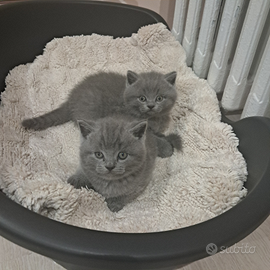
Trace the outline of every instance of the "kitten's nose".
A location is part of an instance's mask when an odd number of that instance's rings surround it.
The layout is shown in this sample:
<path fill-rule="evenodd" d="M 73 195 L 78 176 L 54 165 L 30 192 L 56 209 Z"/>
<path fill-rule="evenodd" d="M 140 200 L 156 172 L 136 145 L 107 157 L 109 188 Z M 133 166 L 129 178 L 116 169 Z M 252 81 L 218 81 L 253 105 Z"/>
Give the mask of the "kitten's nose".
<path fill-rule="evenodd" d="M 152 105 L 147 105 L 147 106 L 150 110 L 154 108 L 156 106 L 154 105 L 150 104 Z"/>
<path fill-rule="evenodd" d="M 114 165 L 109 165 L 111 166 L 105 166 L 108 171 L 112 171 L 115 167 Z"/>

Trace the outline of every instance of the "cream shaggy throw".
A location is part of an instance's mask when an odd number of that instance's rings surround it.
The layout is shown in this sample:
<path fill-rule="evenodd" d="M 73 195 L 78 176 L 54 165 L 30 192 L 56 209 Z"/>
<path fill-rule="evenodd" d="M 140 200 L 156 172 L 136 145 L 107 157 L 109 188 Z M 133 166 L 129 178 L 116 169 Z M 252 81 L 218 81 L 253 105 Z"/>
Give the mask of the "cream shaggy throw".
<path fill-rule="evenodd" d="M 186 58 L 184 50 L 165 26 L 160 23 L 143 27 L 130 37 L 113 39 L 113 37 L 97 35 L 56 38 L 47 44 L 43 54 L 37 57 L 33 63 L 19 66 L 13 69 L 6 78 L 6 89 L 2 96 L 2 105 L 0 111 L 0 133 L 1 151 L 0 186 L 4 193 L 18 203 L 31 210 L 58 221 L 82 227 L 98 230 L 120 232 L 156 232 L 186 227 L 212 218 L 235 206 L 248 192 L 243 186 L 247 173 L 245 160 L 237 148 L 238 140 L 229 125 L 222 123 L 218 102 L 215 92 L 211 89 L 205 80 L 199 79 L 185 63 Z M 87 75 L 103 71 L 116 71 L 125 75 L 128 69 L 138 72 L 153 70 L 163 72 L 178 71 L 177 81 L 178 99 L 172 114 L 172 123 L 169 131 L 180 133 L 183 141 L 183 151 L 165 159 L 157 158 L 153 180 L 142 195 L 117 213 L 112 213 L 107 207 L 103 197 L 92 190 L 85 189 L 77 190 L 66 182 L 69 176 L 75 172 L 79 161 L 79 150 L 80 137 L 79 130 L 71 123 L 37 132 L 24 130 L 20 124 L 22 119 L 39 115 L 58 107 L 66 98 L 70 90 Z"/>

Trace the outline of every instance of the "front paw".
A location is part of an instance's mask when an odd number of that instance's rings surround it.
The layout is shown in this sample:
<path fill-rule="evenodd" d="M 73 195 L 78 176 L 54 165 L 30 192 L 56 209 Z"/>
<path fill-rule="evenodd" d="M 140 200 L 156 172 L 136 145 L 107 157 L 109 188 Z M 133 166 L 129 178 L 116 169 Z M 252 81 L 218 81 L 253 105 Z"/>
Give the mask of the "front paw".
<path fill-rule="evenodd" d="M 172 145 L 168 142 L 164 143 L 164 144 L 159 146 L 158 152 L 158 156 L 162 158 L 167 158 L 172 156 L 174 151 L 174 149 Z"/>
<path fill-rule="evenodd" d="M 73 186 L 77 189 L 80 189 L 81 187 L 85 187 L 87 186 L 85 180 L 86 179 L 83 179 L 77 175 L 76 174 L 72 175 L 71 177 L 69 177 L 67 182 Z"/>
<path fill-rule="evenodd" d="M 182 148 L 182 143 L 181 138 L 178 134 L 173 133 L 169 134 L 167 137 L 166 135 L 166 139 L 173 147 L 173 148 L 177 149 L 179 152 Z"/>
<path fill-rule="evenodd" d="M 107 203 L 107 205 L 109 209 L 113 212 L 117 212 L 121 210 L 124 206 L 123 202 L 122 202 L 116 198 L 108 198 L 105 200 Z"/>

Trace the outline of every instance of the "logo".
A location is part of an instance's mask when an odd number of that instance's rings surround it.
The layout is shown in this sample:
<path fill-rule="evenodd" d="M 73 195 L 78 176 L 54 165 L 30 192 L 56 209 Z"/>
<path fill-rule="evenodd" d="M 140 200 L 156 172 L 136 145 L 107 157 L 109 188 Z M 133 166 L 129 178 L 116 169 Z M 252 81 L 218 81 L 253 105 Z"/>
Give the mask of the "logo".
<path fill-rule="evenodd" d="M 239 244 L 234 244 L 234 245 L 229 247 L 223 246 L 220 247 L 220 253 L 222 254 L 227 253 L 227 254 L 231 253 L 235 253 L 235 254 L 239 253 L 244 254 L 252 254 L 256 252 L 256 246 L 249 246 L 248 243 L 244 244 L 238 243 Z M 214 255 L 218 252 L 218 248 L 216 244 L 212 243 L 209 243 L 206 247 L 206 251 L 208 255 Z"/>
<path fill-rule="evenodd" d="M 212 255 L 216 254 L 218 250 L 217 245 L 213 243 L 209 243 L 206 247 L 206 250 L 207 254 Z"/>

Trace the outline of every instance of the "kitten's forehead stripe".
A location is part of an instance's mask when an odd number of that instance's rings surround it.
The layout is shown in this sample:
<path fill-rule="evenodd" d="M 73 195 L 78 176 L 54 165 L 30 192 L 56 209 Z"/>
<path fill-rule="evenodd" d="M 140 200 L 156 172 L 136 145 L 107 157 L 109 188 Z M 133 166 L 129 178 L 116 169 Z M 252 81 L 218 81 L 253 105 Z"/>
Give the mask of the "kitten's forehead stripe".
<path fill-rule="evenodd" d="M 170 86 L 165 82 L 164 77 L 163 75 L 155 72 L 151 72 L 149 73 L 143 73 L 140 75 L 141 79 L 139 84 L 138 85 L 139 89 L 141 89 L 142 93 L 150 98 L 154 98 L 159 94 L 165 94 L 168 90 Z"/>
<path fill-rule="evenodd" d="M 131 137 L 128 131 L 127 123 L 123 123 L 122 121 L 118 121 L 118 122 L 112 119 L 111 120 L 110 118 L 111 122 L 108 121 L 102 124 L 100 128 L 97 132 L 97 138 L 95 139 L 99 140 L 99 144 L 100 148 L 105 149 L 115 149 L 119 151 L 125 148 L 131 143 L 130 141 L 130 137 Z"/>

